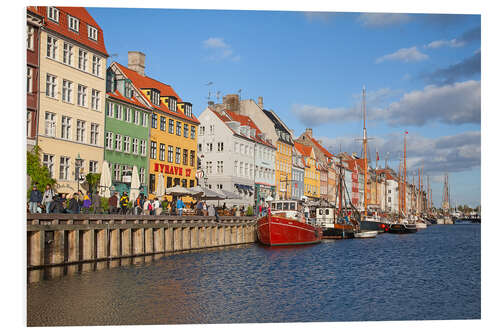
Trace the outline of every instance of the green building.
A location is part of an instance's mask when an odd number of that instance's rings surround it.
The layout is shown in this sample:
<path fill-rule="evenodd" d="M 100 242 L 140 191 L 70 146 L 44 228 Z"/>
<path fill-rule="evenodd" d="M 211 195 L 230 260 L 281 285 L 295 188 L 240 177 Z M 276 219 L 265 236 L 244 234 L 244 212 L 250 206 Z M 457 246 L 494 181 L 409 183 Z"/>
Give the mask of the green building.
<path fill-rule="evenodd" d="M 149 146 L 151 109 L 148 103 L 135 89 L 129 80 L 123 76 L 113 62 L 107 71 L 106 98 L 105 137 L 104 159 L 109 164 L 113 187 L 112 191 L 122 192 L 126 191 L 130 194 L 130 188 L 133 166 L 137 166 L 141 187 L 141 192 L 147 195 L 149 167 Z"/>

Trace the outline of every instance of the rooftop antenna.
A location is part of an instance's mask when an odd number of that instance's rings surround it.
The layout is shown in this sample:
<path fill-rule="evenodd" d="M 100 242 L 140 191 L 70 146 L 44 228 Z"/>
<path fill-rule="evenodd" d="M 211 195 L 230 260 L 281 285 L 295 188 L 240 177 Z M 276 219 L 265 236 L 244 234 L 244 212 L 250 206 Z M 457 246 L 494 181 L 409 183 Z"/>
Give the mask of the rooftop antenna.
<path fill-rule="evenodd" d="M 218 91 L 216 93 L 216 98 L 218 103 L 220 103 L 220 93 L 222 92 Z"/>
<path fill-rule="evenodd" d="M 208 95 L 207 99 L 209 103 L 211 100 L 211 96 L 210 87 L 213 83 L 214 82 L 210 81 L 204 85 L 208 86 Z"/>

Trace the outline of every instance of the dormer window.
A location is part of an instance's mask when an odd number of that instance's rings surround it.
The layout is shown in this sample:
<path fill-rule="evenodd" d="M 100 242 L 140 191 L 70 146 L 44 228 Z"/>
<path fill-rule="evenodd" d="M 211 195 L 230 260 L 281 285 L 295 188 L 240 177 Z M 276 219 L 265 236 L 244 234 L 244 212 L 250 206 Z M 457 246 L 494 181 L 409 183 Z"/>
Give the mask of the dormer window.
<path fill-rule="evenodd" d="M 155 89 L 151 89 L 151 96 L 150 94 L 151 102 L 154 104 L 158 106 L 160 105 L 160 95 L 159 91 Z"/>
<path fill-rule="evenodd" d="M 192 105 L 189 103 L 185 103 L 185 105 L 184 112 L 186 116 L 191 117 L 192 117 Z"/>
<path fill-rule="evenodd" d="M 124 87 L 124 91 L 126 99 L 127 98 L 132 98 L 132 86 L 130 81 L 129 80 L 125 80 Z"/>
<path fill-rule="evenodd" d="M 174 112 L 177 111 L 177 99 L 174 97 L 169 97 L 169 110 L 174 111 Z"/>
<path fill-rule="evenodd" d="M 70 30 L 77 32 L 79 32 L 79 19 L 76 18 L 69 15 L 68 16 L 68 26 Z"/>
<path fill-rule="evenodd" d="M 58 23 L 59 21 L 59 10 L 57 8 L 53 7 L 48 7 L 47 11 L 48 13 L 47 15 L 49 19 L 53 21 Z"/>
<path fill-rule="evenodd" d="M 97 41 L 98 37 L 98 30 L 95 28 L 89 25 L 88 26 L 88 38 L 93 40 L 96 41 Z"/>

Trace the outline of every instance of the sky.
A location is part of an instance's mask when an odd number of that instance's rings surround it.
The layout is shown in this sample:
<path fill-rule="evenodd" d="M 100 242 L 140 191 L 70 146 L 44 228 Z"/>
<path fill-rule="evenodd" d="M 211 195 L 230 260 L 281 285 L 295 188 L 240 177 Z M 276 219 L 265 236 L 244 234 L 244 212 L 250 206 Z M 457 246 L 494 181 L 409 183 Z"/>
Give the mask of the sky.
<path fill-rule="evenodd" d="M 425 175 L 430 177 L 434 206 L 441 206 L 444 173 L 449 173 L 452 205 L 465 204 L 476 207 L 481 200 L 481 16 L 450 14 L 403 14 L 277 11 L 86 8 L 104 31 L 105 45 L 112 61 L 127 65 L 127 51 L 140 51 L 146 54 L 146 75 L 171 85 L 181 98 L 193 104 L 193 111 L 197 116 L 206 108 L 209 94 L 215 102 L 221 101 L 222 95 L 240 93 L 243 99 L 263 97 L 264 108 L 275 111 L 297 137 L 308 127 L 312 128 L 314 137 L 321 140 L 326 148 L 335 153 L 342 151 L 361 153 L 362 121 L 362 88 L 366 87 L 367 128 L 371 158 L 375 167 L 375 151 L 380 153 L 379 167 L 387 164 L 396 170 L 402 157 L 404 134 L 407 130 L 407 163 L 410 182 L 417 168 L 423 168 Z"/>

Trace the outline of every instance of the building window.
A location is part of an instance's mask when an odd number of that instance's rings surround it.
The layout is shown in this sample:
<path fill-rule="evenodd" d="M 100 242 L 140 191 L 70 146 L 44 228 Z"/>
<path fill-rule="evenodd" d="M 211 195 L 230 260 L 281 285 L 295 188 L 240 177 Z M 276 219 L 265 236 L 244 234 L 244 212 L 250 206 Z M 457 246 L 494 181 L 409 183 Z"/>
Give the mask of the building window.
<path fill-rule="evenodd" d="M 62 117 L 61 138 L 69 140 L 71 137 L 71 118 L 66 116 L 62 116 Z"/>
<path fill-rule="evenodd" d="M 218 145 L 217 151 L 221 152 L 225 149 L 224 148 L 223 142 L 218 142 L 217 147 Z"/>
<path fill-rule="evenodd" d="M 152 112 L 152 116 L 151 127 L 156 129 L 157 127 L 157 114 L 153 113 Z"/>
<path fill-rule="evenodd" d="M 57 85 L 56 76 L 55 76 L 48 74 L 47 73 L 46 80 L 46 96 L 54 98 L 56 98 Z"/>
<path fill-rule="evenodd" d="M 175 112 L 176 110 L 177 112 L 177 101 L 175 97 L 170 97 L 169 100 L 169 108 L 170 110 Z"/>
<path fill-rule="evenodd" d="M 185 107 L 185 115 L 189 117 L 193 116 L 192 115 L 192 106 L 191 104 L 187 104 L 186 102 Z"/>
<path fill-rule="evenodd" d="M 140 168 L 139 173 L 139 179 L 141 184 L 145 184 L 145 168 Z"/>
<path fill-rule="evenodd" d="M 148 115 L 147 113 L 143 113 L 143 121 L 142 123 L 143 127 L 148 127 Z"/>
<path fill-rule="evenodd" d="M 62 99 L 64 102 L 71 103 L 72 101 L 72 82 L 67 80 L 63 79 L 62 90 Z"/>
<path fill-rule="evenodd" d="M 98 30 L 95 28 L 89 25 L 88 26 L 88 38 L 93 40 L 96 41 L 98 40 Z"/>
<path fill-rule="evenodd" d="M 111 118 L 113 118 L 114 114 L 114 112 L 113 107 L 114 109 L 114 104 L 110 102 L 107 103 L 106 115 Z"/>
<path fill-rule="evenodd" d="M 188 124 L 184 124 L 184 137 L 187 138 L 189 137 L 189 128 Z"/>
<path fill-rule="evenodd" d="M 100 110 L 100 92 L 94 89 L 92 89 L 92 102 L 91 100 L 92 109 L 98 111 Z"/>
<path fill-rule="evenodd" d="M 32 50 L 34 49 L 34 32 L 35 30 L 33 26 L 27 25 L 27 49 Z"/>
<path fill-rule="evenodd" d="M 122 136 L 119 134 L 115 134 L 115 142 L 114 149 L 117 151 L 121 151 L 122 149 Z"/>
<path fill-rule="evenodd" d="M 54 137 L 55 135 L 56 127 L 55 114 L 50 112 L 46 112 L 45 115 L 45 135 Z"/>
<path fill-rule="evenodd" d="M 173 146 L 170 146 L 169 144 L 168 149 L 168 154 L 167 159 L 168 157 L 168 162 L 173 163 Z"/>
<path fill-rule="evenodd" d="M 184 162 L 181 162 L 185 165 L 188 165 L 188 151 L 187 149 L 183 149 L 183 157 L 182 161 Z"/>
<path fill-rule="evenodd" d="M 47 57 L 51 58 L 55 60 L 57 59 L 57 39 L 51 36 L 47 36 Z"/>
<path fill-rule="evenodd" d="M 137 125 L 141 124 L 140 123 L 140 112 L 137 110 L 135 110 L 134 115 L 134 123 Z"/>
<path fill-rule="evenodd" d="M 170 119 L 169 120 L 168 132 L 171 134 L 174 134 L 174 120 Z"/>
<path fill-rule="evenodd" d="M 63 44 L 63 63 L 64 63 L 71 66 L 73 65 L 73 45 L 65 42 Z"/>
<path fill-rule="evenodd" d="M 190 152 L 190 163 L 189 163 L 191 167 L 194 167 L 195 153 L 194 149 L 193 151 L 192 149 Z"/>
<path fill-rule="evenodd" d="M 123 116 L 123 106 L 121 105 L 116 105 L 115 110 L 116 111 L 115 114 L 115 118 L 121 120 L 122 120 Z"/>
<path fill-rule="evenodd" d="M 138 154 L 138 140 L 137 138 L 133 138 L 132 143 L 132 153 L 136 155 Z"/>
<path fill-rule="evenodd" d="M 234 176 L 238 176 L 238 161 L 234 161 Z"/>
<path fill-rule="evenodd" d="M 212 174 L 212 161 L 210 161 L 206 162 L 207 175 L 208 173 L 209 175 Z"/>
<path fill-rule="evenodd" d="M 205 127 L 204 126 L 200 126 L 199 135 L 202 136 L 203 136 L 205 131 Z"/>
<path fill-rule="evenodd" d="M 33 89 L 32 90 L 33 84 L 33 68 L 29 67 L 27 67 L 27 93 L 32 93 Z"/>
<path fill-rule="evenodd" d="M 129 153 L 130 153 L 130 137 L 128 136 L 124 136 L 124 146 L 123 148 L 124 152 Z"/>
<path fill-rule="evenodd" d="M 95 76 L 100 76 L 101 69 L 101 65 L 100 63 L 101 59 L 95 55 L 93 55 L 92 60 L 92 74 L 97 75 Z"/>
<path fill-rule="evenodd" d="M 68 25 L 69 29 L 70 29 L 76 32 L 79 32 L 79 19 L 76 18 L 69 15 L 68 16 Z"/>
<path fill-rule="evenodd" d="M 172 187 L 172 177 L 167 177 L 167 183 L 166 187 L 168 188 Z"/>
<path fill-rule="evenodd" d="M 69 176 L 69 163 L 70 159 L 69 157 L 61 156 L 60 159 L 60 168 L 59 179 L 62 180 L 68 180 Z"/>
<path fill-rule="evenodd" d="M 160 130 L 165 131 L 166 129 L 166 118 L 162 116 L 160 118 Z"/>
<path fill-rule="evenodd" d="M 54 156 L 54 155 L 47 154 L 43 154 L 43 165 L 48 169 L 50 177 L 52 178 L 53 176 Z"/>
<path fill-rule="evenodd" d="M 156 159 L 157 154 L 156 151 L 157 147 L 157 143 L 153 141 L 151 141 L 150 152 L 150 158 L 152 159 Z"/>
<path fill-rule="evenodd" d="M 105 142 L 106 149 L 110 149 L 109 150 L 113 149 L 113 133 L 111 132 L 106 132 L 106 144 Z"/>
<path fill-rule="evenodd" d="M 91 123 L 91 131 L 90 144 L 97 145 L 99 140 L 99 125 L 94 123 Z"/>
<path fill-rule="evenodd" d="M 113 167 L 113 177 L 114 179 L 112 180 L 119 181 L 120 179 L 120 165 L 118 164 L 114 164 Z"/>
<path fill-rule="evenodd" d="M 146 156 L 146 142 L 145 140 L 141 140 L 141 144 L 140 148 L 141 152 L 141 156 Z"/>
<path fill-rule="evenodd" d="M 217 173 L 219 174 L 223 174 L 223 161 L 217 161 Z"/>
<path fill-rule="evenodd" d="M 93 160 L 89 161 L 89 172 L 92 173 L 97 173 L 98 171 L 98 161 L 91 161 Z"/>
<path fill-rule="evenodd" d="M 125 108 L 124 117 L 124 121 L 129 122 L 131 122 L 131 115 L 130 108 L 126 107 L 128 108 Z"/>
<path fill-rule="evenodd" d="M 84 142 L 85 140 L 85 121 L 79 120 L 77 120 L 77 126 L 76 137 L 76 141 L 80 142 Z"/>
<path fill-rule="evenodd" d="M 176 124 L 176 135 L 180 136 L 182 135 L 181 130 L 182 132 L 182 127 L 181 122 L 177 121 Z"/>
<path fill-rule="evenodd" d="M 87 63 L 88 59 L 87 57 L 87 53 L 85 50 L 79 49 L 78 67 L 80 70 L 87 71 Z"/>
<path fill-rule="evenodd" d="M 244 168 L 243 170 L 243 162 L 240 162 L 240 166 L 239 175 L 241 177 L 243 177 L 244 173 L 243 172 Z"/>
<path fill-rule="evenodd" d="M 195 127 L 196 126 L 191 126 L 191 139 L 195 139 L 196 134 Z"/>
<path fill-rule="evenodd" d="M 202 143 L 198 144 L 198 152 L 201 153 L 202 151 L 202 144 L 200 144 Z"/>
<path fill-rule="evenodd" d="M 87 105 L 87 87 L 82 85 L 78 84 L 78 89 L 77 104 L 80 106 L 86 107 Z"/>
<path fill-rule="evenodd" d="M 214 125 L 210 125 L 209 129 L 210 127 L 210 133 L 211 135 L 214 134 Z"/>
<path fill-rule="evenodd" d="M 165 159 L 165 144 L 161 143 L 160 144 L 159 155 L 159 159 L 160 161 L 164 161 Z"/>
<path fill-rule="evenodd" d="M 212 143 L 207 143 L 207 145 L 206 143 L 207 147 L 206 151 L 208 152 L 212 152 L 213 148 L 213 147 Z"/>
<path fill-rule="evenodd" d="M 180 164 L 181 154 L 181 149 L 178 147 L 176 147 L 176 150 L 175 163 Z"/>
<path fill-rule="evenodd" d="M 48 14 L 48 18 L 52 20 L 52 21 L 59 22 L 59 10 L 57 8 L 53 7 L 48 7 L 47 10 Z"/>
<path fill-rule="evenodd" d="M 152 103 L 158 106 L 160 105 L 160 96 L 158 91 L 153 89 L 152 91 L 151 89 L 151 99 Z"/>

